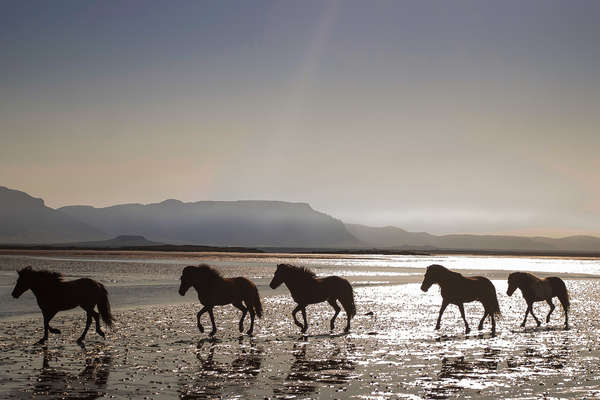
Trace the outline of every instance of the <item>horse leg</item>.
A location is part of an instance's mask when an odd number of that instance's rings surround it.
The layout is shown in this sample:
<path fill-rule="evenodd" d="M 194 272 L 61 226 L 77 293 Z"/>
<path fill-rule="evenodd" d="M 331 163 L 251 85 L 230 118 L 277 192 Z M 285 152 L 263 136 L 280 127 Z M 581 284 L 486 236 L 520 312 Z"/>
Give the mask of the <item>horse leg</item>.
<path fill-rule="evenodd" d="M 521 325 L 521 327 L 525 327 L 527 318 L 529 313 L 531 309 L 531 303 L 528 303 L 527 309 L 526 310 L 524 319 Z"/>
<path fill-rule="evenodd" d="M 253 333 L 254 324 L 255 316 L 255 312 L 252 306 L 248 307 L 248 311 L 250 315 L 251 324 L 249 329 L 247 332 L 248 335 L 252 335 Z"/>
<path fill-rule="evenodd" d="M 49 324 L 50 320 L 56 315 L 56 311 L 43 311 L 43 314 L 44 334 L 43 338 L 39 340 L 36 344 L 42 344 L 46 342 L 48 338 L 48 333 L 50 329 Z"/>
<path fill-rule="evenodd" d="M 494 313 L 491 313 L 492 327 L 492 332 L 491 330 L 492 335 L 495 335 L 496 331 L 496 325 Z"/>
<path fill-rule="evenodd" d="M 208 307 L 206 306 L 204 306 L 197 314 L 197 325 L 200 332 L 203 333 L 204 331 L 204 329 L 200 321 L 202 315 L 207 311 L 208 311 Z"/>
<path fill-rule="evenodd" d="M 464 307 L 462 303 L 459 303 L 458 308 L 459 306 L 460 313 L 463 320 L 465 324 L 465 332 L 467 335 L 470 331 L 470 329 L 467 322 L 464 311 Z"/>
<path fill-rule="evenodd" d="M 301 310 L 303 318 L 304 323 L 304 327 L 301 331 L 301 333 L 305 333 L 307 330 L 308 326 L 306 314 L 306 309 L 304 305 Z"/>
<path fill-rule="evenodd" d="M 214 336 L 217 330 L 214 318 L 213 310 L 213 306 L 210 306 L 208 310 L 208 311 L 212 325 L 212 329 L 210 333 L 209 332 L 209 336 Z"/>
<path fill-rule="evenodd" d="M 101 329 L 100 322 L 100 317 L 99 313 L 95 311 L 92 308 L 91 313 L 95 321 L 95 325 L 97 334 L 104 338 L 105 338 L 105 334 L 104 333 Z"/>
<path fill-rule="evenodd" d="M 336 299 L 330 298 L 329 300 L 328 298 L 328 303 L 333 307 L 335 312 L 330 322 L 330 330 L 333 331 L 334 329 L 334 327 L 335 321 L 341 309 L 337 303 Z"/>
<path fill-rule="evenodd" d="M 533 302 L 529 308 L 530 309 L 530 313 L 536 322 L 537 326 L 537 327 L 541 326 L 541 322 L 539 320 L 535 315 L 533 312 Z"/>
<path fill-rule="evenodd" d="M 90 326 L 92 321 L 92 314 L 88 311 L 86 311 L 87 316 L 86 321 L 86 325 L 81 335 L 77 340 L 78 343 L 82 343 L 85 338 L 85 337 Z"/>
<path fill-rule="evenodd" d="M 484 314 L 481 320 L 480 321 L 478 328 L 478 330 L 482 330 L 483 329 L 483 325 L 486 317 L 489 315 L 487 311 L 484 311 Z"/>
<path fill-rule="evenodd" d="M 549 306 L 550 306 L 550 310 L 548 314 L 547 315 L 546 319 L 546 323 L 549 323 L 550 319 L 550 317 L 555 308 L 554 304 L 553 303 L 551 298 L 546 300 Z"/>
<path fill-rule="evenodd" d="M 238 303 L 233 303 L 234 307 L 235 307 L 242 311 L 242 315 L 240 320 L 239 323 L 239 331 L 240 333 L 243 332 L 243 323 L 246 315 L 248 311 L 247 307 L 246 307 L 240 302 Z"/>
<path fill-rule="evenodd" d="M 296 315 L 303 307 L 302 305 L 298 305 L 292 312 L 293 319 L 295 324 L 302 329 L 304 329 L 304 326 L 297 320 Z"/>
<path fill-rule="evenodd" d="M 439 313 L 435 330 L 439 330 L 440 329 L 441 319 L 444 312 L 449 303 L 445 300 L 443 300 Z"/>

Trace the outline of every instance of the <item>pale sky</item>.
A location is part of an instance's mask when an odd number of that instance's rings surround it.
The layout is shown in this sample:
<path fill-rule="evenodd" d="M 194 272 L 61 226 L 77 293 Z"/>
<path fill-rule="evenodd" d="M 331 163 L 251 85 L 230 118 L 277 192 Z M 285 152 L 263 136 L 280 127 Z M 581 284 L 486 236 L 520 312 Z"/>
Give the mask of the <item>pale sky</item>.
<path fill-rule="evenodd" d="M 559 235 L 600 233 L 600 1 L 303 1 L 299 2 L 169 1 L 82 2 L 78 1 L 4 1 L 0 17 L 0 185 L 29 192 L 53 207 L 77 204 L 100 206 L 134 202 L 149 203 L 174 198 L 184 201 L 262 199 L 304 202 L 343 221 L 437 233 L 502 233 Z"/>

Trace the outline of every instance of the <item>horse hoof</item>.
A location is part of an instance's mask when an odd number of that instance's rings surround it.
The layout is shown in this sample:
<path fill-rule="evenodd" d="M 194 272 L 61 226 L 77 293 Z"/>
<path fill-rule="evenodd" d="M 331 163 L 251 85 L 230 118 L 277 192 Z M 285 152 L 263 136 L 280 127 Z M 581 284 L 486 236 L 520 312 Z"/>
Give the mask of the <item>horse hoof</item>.
<path fill-rule="evenodd" d="M 344 333 L 349 333 L 350 329 L 351 328 L 345 328 L 344 331 Z"/>
<path fill-rule="evenodd" d="M 522 328 L 526 327 L 525 326 L 525 324 L 523 323 L 519 326 Z"/>
<path fill-rule="evenodd" d="M 307 331 L 307 327 L 303 327 L 305 328 L 301 329 L 301 333 L 303 334 Z"/>
<path fill-rule="evenodd" d="M 471 330 L 472 329 L 467 328 L 466 330 L 465 328 L 465 334 L 469 334 Z"/>
<path fill-rule="evenodd" d="M 209 336 L 213 337 L 216 333 L 216 330 L 212 330 L 209 334 Z"/>
<path fill-rule="evenodd" d="M 84 338 L 81 337 L 77 339 L 76 343 L 81 344 L 83 344 Z"/>
<path fill-rule="evenodd" d="M 253 331 L 252 330 L 248 330 L 247 333 L 248 336 L 252 336 L 253 335 Z"/>
<path fill-rule="evenodd" d="M 54 334 L 61 334 L 61 331 L 59 329 L 53 328 L 49 328 L 49 332 L 53 333 Z"/>
<path fill-rule="evenodd" d="M 437 326 L 433 329 L 437 330 L 440 330 L 440 326 L 439 325 L 435 325 Z"/>
<path fill-rule="evenodd" d="M 204 329 L 202 325 L 198 325 L 198 330 L 199 328 L 200 333 L 204 333 Z"/>
<path fill-rule="evenodd" d="M 97 331 L 97 334 L 103 338 L 105 338 L 105 334 L 101 331 Z"/>
<path fill-rule="evenodd" d="M 35 345 L 41 345 L 45 344 L 46 340 L 47 339 L 43 339 L 44 338 L 40 339 L 37 343 L 36 341 Z"/>

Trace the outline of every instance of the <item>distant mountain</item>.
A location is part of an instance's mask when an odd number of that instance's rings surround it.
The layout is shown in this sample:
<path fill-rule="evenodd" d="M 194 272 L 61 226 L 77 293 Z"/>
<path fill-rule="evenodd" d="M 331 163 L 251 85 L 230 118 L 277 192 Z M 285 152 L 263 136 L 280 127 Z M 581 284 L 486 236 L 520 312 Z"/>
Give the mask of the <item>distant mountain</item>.
<path fill-rule="evenodd" d="M 600 252 L 600 238 L 589 236 L 573 236 L 562 238 L 527 237 L 500 235 L 468 235 L 464 234 L 436 235 L 420 232 L 410 232 L 394 227 L 372 227 L 356 224 L 346 224 L 348 231 L 360 241 L 374 247 L 399 248 L 430 249 L 477 250 L 522 251 L 539 251 Z"/>
<path fill-rule="evenodd" d="M 356 246 L 361 243 L 349 233 L 342 222 L 323 213 L 315 211 L 307 203 L 293 203 L 277 201 L 205 201 L 186 203 L 176 200 L 168 200 L 158 203 L 145 205 L 139 204 L 127 204 L 101 208 L 86 206 L 67 206 L 58 210 L 111 235 L 142 235 L 150 240 L 175 244 L 193 244 L 217 246 L 233 246 L 256 247 L 268 246 L 289 247 L 347 247 Z"/>
<path fill-rule="evenodd" d="M 24 192 L 0 186 L 0 243 L 8 244 L 27 243 L 56 243 L 80 240 L 99 240 L 108 238 L 108 236 L 100 230 L 76 219 L 64 213 L 45 206 L 44 200 L 33 197 Z"/>
<path fill-rule="evenodd" d="M 44 205 L 43 200 L 19 191 L 0 186 L 0 244 L 60 244 L 78 247 L 101 248 L 134 248 L 147 246 L 180 245 L 250 248 L 320 249 L 325 248 L 345 249 L 440 250 L 550 252 L 600 252 L 600 238 L 588 236 L 574 236 L 563 238 L 527 237 L 491 235 L 434 235 L 423 232 L 411 232 L 395 227 L 372 227 L 356 224 L 347 224 L 326 214 L 314 210 L 308 204 L 277 201 L 205 201 L 186 203 L 176 200 L 169 200 L 153 204 L 125 204 L 102 208 L 87 206 L 68 206 L 55 210 Z"/>
<path fill-rule="evenodd" d="M 134 247 L 159 246 L 164 245 L 164 243 L 155 242 L 147 240 L 145 237 L 137 235 L 121 235 L 111 239 L 98 241 L 91 241 L 68 243 L 62 244 L 62 246 L 66 246 L 90 248 L 111 248 Z"/>

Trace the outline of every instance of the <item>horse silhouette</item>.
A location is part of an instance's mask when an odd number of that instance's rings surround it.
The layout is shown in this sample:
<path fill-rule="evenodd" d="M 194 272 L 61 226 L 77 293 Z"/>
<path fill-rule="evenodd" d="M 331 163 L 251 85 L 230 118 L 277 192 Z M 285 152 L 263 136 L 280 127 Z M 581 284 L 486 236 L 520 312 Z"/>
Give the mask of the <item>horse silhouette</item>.
<path fill-rule="evenodd" d="M 433 284 L 438 284 L 441 290 L 442 302 L 435 330 L 440 329 L 441 319 L 446 307 L 450 304 L 456 304 L 458 307 L 465 325 L 465 333 L 469 333 L 470 329 L 465 316 L 463 304 L 468 302 L 477 301 L 481 302 L 484 307 L 484 314 L 479 324 L 478 329 L 483 329 L 483 325 L 487 316 L 491 316 L 492 326 L 492 334 L 495 334 L 495 316 L 500 314 L 500 310 L 494 286 L 490 280 L 482 276 L 466 277 L 459 273 L 451 271 L 441 265 L 433 264 L 427 268 L 421 288 L 425 293 Z"/>
<path fill-rule="evenodd" d="M 306 305 L 327 301 L 333 307 L 335 312 L 330 322 L 330 329 L 333 330 L 335 321 L 341 309 L 337 303 L 338 299 L 345 310 L 347 317 L 347 322 L 344 332 L 349 332 L 351 319 L 356 313 L 353 290 L 351 285 L 346 279 L 336 276 L 332 276 L 321 278 L 317 278 L 315 273 L 304 267 L 298 267 L 288 264 L 279 264 L 270 285 L 271 289 L 275 289 L 283 283 L 287 286 L 290 291 L 292 297 L 298 305 L 292 312 L 294 323 L 301 328 L 301 332 L 305 333 L 308 328 L 306 313 Z M 304 324 L 300 323 L 295 316 L 301 310 Z"/>
<path fill-rule="evenodd" d="M 64 282 L 61 273 L 42 270 L 35 271 L 29 266 L 17 272 L 19 276 L 12 295 L 16 299 L 27 290 L 31 289 L 43 314 L 44 324 L 44 336 L 37 343 L 42 345 L 48 338 L 48 333 L 61 334 L 60 330 L 49 326 L 50 321 L 59 311 L 68 310 L 80 306 L 87 313 L 86 325 L 81 335 L 76 341 L 82 343 L 94 318 L 96 325 L 96 332 L 104 338 L 106 334 L 101 330 L 99 320 L 100 316 L 108 327 L 112 327 L 113 318 L 106 288 L 100 282 L 87 278 Z M 99 313 L 94 310 L 97 304 Z"/>
<path fill-rule="evenodd" d="M 534 302 L 542 301 L 546 301 L 551 308 L 546 317 L 546 323 L 549 323 L 551 315 L 555 308 L 552 301 L 553 297 L 558 297 L 565 313 L 565 328 L 568 329 L 568 313 L 570 305 L 569 295 L 565 284 L 563 280 L 557 277 L 549 277 L 541 279 L 530 273 L 522 272 L 514 272 L 509 275 L 508 280 L 507 296 L 511 296 L 518 287 L 521 291 L 523 296 L 527 304 L 527 309 L 521 327 L 525 326 L 528 314 L 531 314 L 539 327 L 541 324 L 537 317 L 534 315 L 532 306 Z"/>
<path fill-rule="evenodd" d="M 204 306 L 197 315 L 197 325 L 200 332 L 205 332 L 201 322 L 201 315 L 208 311 L 212 325 L 212 330 L 209 335 L 213 336 L 217 329 L 215 323 L 213 311 L 214 306 L 231 304 L 243 312 L 239 324 L 239 331 L 243 332 L 243 324 L 246 314 L 250 313 L 251 324 L 247 334 L 252 336 L 255 316 L 262 317 L 262 305 L 258 291 L 254 283 L 245 277 L 223 278 L 219 272 L 207 265 L 203 264 L 198 266 L 188 266 L 183 269 L 179 291 L 180 296 L 184 296 L 188 289 L 193 286 L 196 290 L 200 301 Z"/>

